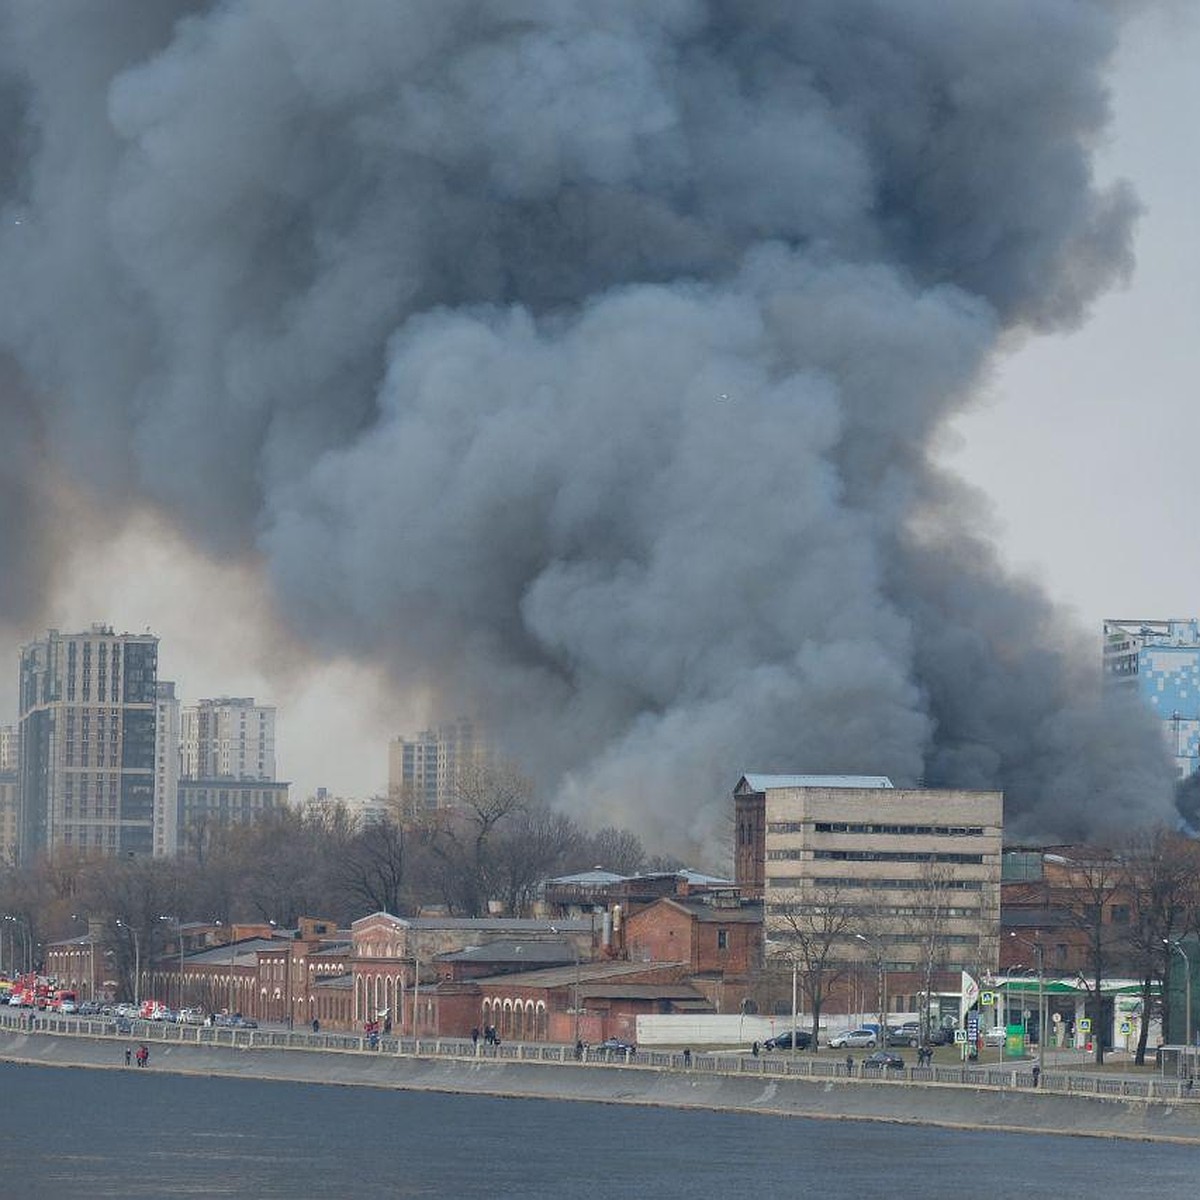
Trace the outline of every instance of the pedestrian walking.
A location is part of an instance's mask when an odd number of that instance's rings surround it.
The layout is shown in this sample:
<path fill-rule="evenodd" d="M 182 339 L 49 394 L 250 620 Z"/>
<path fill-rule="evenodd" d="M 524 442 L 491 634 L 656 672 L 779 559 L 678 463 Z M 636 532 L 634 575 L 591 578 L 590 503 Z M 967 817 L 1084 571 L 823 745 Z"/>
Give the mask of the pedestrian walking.
<path fill-rule="evenodd" d="M 132 1051 L 130 1047 L 126 1046 L 124 1053 L 125 1063 L 127 1067 L 131 1065 Z"/>
<path fill-rule="evenodd" d="M 320 1026 L 319 1019 L 314 1018 L 312 1022 L 312 1031 L 315 1035 L 319 1033 Z"/>
<path fill-rule="evenodd" d="M 847 1055 L 845 1063 L 848 1076 L 853 1074 L 854 1062 L 852 1055 Z"/>
<path fill-rule="evenodd" d="M 473 1048 L 477 1049 L 480 1036 L 480 1029 L 476 1026 L 471 1029 L 471 1039 L 473 1044 Z"/>
<path fill-rule="evenodd" d="M 1037 1088 L 1040 1083 L 1041 1068 L 1036 1063 L 1032 1069 L 1033 1088 Z"/>
<path fill-rule="evenodd" d="M 684 1066 L 689 1069 L 691 1065 L 691 1052 L 690 1048 L 684 1048 L 683 1054 Z"/>
<path fill-rule="evenodd" d="M 760 1054 L 760 1044 L 757 1040 L 752 1043 L 752 1055 L 757 1058 Z"/>

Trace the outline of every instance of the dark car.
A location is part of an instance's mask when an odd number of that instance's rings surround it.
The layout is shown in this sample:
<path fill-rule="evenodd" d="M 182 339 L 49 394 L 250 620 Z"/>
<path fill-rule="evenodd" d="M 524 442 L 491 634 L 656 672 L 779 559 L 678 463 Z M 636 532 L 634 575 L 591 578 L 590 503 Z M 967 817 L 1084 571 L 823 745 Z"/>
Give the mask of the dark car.
<path fill-rule="evenodd" d="M 954 1030 L 942 1027 L 936 1027 L 930 1030 L 925 1044 L 932 1046 L 950 1045 L 954 1043 Z"/>
<path fill-rule="evenodd" d="M 594 1054 L 610 1057 L 618 1055 L 632 1054 L 636 1052 L 636 1046 L 620 1039 L 612 1037 L 590 1048 Z"/>
<path fill-rule="evenodd" d="M 887 1047 L 901 1046 L 918 1047 L 921 1041 L 919 1024 L 912 1023 L 896 1027 L 889 1027 L 886 1034 L 885 1043 Z"/>
<path fill-rule="evenodd" d="M 763 1049 L 768 1051 L 775 1050 L 790 1050 L 792 1046 L 792 1031 L 790 1030 L 763 1041 Z M 803 1050 L 810 1048 L 812 1039 L 810 1031 L 797 1029 L 796 1034 L 796 1048 Z"/>
<path fill-rule="evenodd" d="M 903 1058 L 899 1055 L 887 1050 L 879 1050 L 865 1057 L 862 1061 L 863 1070 L 887 1070 L 891 1069 L 900 1070 L 904 1069 L 905 1064 Z"/>

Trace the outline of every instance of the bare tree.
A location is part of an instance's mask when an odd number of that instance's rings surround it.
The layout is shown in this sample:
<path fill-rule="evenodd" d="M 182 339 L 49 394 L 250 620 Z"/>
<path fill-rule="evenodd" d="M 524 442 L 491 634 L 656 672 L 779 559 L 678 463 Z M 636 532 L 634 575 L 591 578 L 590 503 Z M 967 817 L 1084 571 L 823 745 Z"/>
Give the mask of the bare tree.
<path fill-rule="evenodd" d="M 424 816 L 420 826 L 421 837 L 437 864 L 437 877 L 445 902 L 450 909 L 468 916 L 484 916 L 496 885 L 496 834 L 500 825 L 526 808 L 530 800 L 530 782 L 513 767 L 470 764 L 458 770 L 454 784 L 452 805 Z"/>
<path fill-rule="evenodd" d="M 599 865 L 614 873 L 629 876 L 636 874 L 642 869 L 646 861 L 645 851 L 639 838 L 629 830 L 613 827 L 605 827 L 591 837 L 585 865 Z"/>
<path fill-rule="evenodd" d="M 1141 1018 L 1135 1062 L 1140 1066 L 1144 1063 L 1150 1023 L 1156 996 L 1160 998 L 1160 1009 L 1164 1031 L 1168 1027 L 1170 1015 L 1169 981 L 1175 941 L 1191 927 L 1200 892 L 1196 881 L 1200 857 L 1196 843 L 1160 826 L 1132 836 L 1121 855 L 1125 887 L 1129 902 L 1128 946 L 1131 964 L 1141 984 Z"/>
<path fill-rule="evenodd" d="M 1103 984 L 1105 976 L 1128 951 L 1129 946 L 1126 927 L 1112 921 L 1114 903 L 1128 898 L 1128 885 L 1124 864 L 1107 849 L 1085 848 L 1082 855 L 1069 863 L 1067 884 L 1055 889 L 1057 902 L 1068 922 L 1083 938 L 1085 964 L 1079 975 L 1087 994 L 1085 1010 L 1092 1023 L 1094 1058 L 1097 1064 L 1104 1063 L 1104 1007 Z"/>
<path fill-rule="evenodd" d="M 339 857 L 337 873 L 341 887 L 348 897 L 371 912 L 381 911 L 399 915 L 405 910 L 406 869 L 408 865 L 408 833 L 404 825 L 389 815 L 382 820 L 362 827 L 344 846 Z"/>
<path fill-rule="evenodd" d="M 817 1050 L 820 1018 L 827 996 L 846 971 L 845 961 L 836 957 L 835 950 L 852 937 L 858 913 L 846 900 L 838 884 L 829 884 L 815 888 L 808 896 L 799 892 L 785 893 L 773 904 L 768 919 L 773 933 L 785 945 L 784 956 L 789 967 L 796 970 L 799 989 L 804 997 L 811 1019 L 811 1050 Z"/>
<path fill-rule="evenodd" d="M 916 946 L 918 967 L 922 980 L 921 1039 L 926 1042 L 931 1032 L 931 1006 L 934 976 L 946 966 L 951 911 L 956 898 L 963 894 L 954 887 L 955 879 L 953 868 L 930 860 L 922 866 L 919 887 L 914 891 L 912 907 L 902 920 L 908 941 Z"/>
<path fill-rule="evenodd" d="M 577 855 L 586 837 L 569 817 L 541 805 L 531 805 L 514 813 L 500 827 L 494 848 L 493 888 L 509 914 L 522 915 L 531 910 L 539 886 L 545 879 L 559 872 Z"/>

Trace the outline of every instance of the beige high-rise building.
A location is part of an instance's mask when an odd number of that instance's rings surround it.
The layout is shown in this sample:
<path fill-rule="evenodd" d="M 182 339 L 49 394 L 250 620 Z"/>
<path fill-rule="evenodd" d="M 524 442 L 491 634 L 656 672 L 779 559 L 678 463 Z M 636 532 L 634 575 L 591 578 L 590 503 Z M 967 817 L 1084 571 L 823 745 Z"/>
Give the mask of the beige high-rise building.
<path fill-rule="evenodd" d="M 274 781 L 276 776 L 275 743 L 275 707 L 256 705 L 253 698 L 222 698 L 203 700 L 183 708 L 181 716 L 181 776 L 193 780 L 216 780 L 220 779 Z"/>
<path fill-rule="evenodd" d="M 920 972 L 932 938 L 936 941 L 938 968 L 994 969 L 998 959 L 1003 796 L 1000 792 L 951 789 L 898 789 L 886 777 L 746 775 L 735 788 L 736 878 L 745 896 L 763 899 L 767 946 L 786 958 L 789 938 L 796 937 L 796 916 L 836 908 L 842 917 L 834 958 L 847 962 L 877 962 L 889 971 Z"/>
<path fill-rule="evenodd" d="M 159 857 L 175 857 L 179 848 L 179 809 L 178 786 L 180 767 L 180 705 L 173 682 L 160 681 L 156 690 L 156 733 L 154 787 L 154 856 Z"/>
<path fill-rule="evenodd" d="M 497 760 L 495 745 L 483 730 L 468 719 L 459 719 L 422 731 L 411 737 L 398 737 L 389 744 L 389 800 L 412 814 L 453 806 L 461 770 L 470 766 L 493 766 Z"/>

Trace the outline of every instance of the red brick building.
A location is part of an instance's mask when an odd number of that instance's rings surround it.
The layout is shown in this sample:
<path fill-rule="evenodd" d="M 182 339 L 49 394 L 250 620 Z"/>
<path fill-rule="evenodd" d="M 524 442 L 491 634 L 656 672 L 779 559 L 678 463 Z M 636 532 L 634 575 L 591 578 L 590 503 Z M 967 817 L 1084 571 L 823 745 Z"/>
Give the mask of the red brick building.
<path fill-rule="evenodd" d="M 659 900 L 629 917 L 623 925 L 623 946 L 631 962 L 686 962 L 689 974 L 744 978 L 760 965 L 762 950 L 762 906 L 722 897 L 711 901 L 671 898 Z"/>

